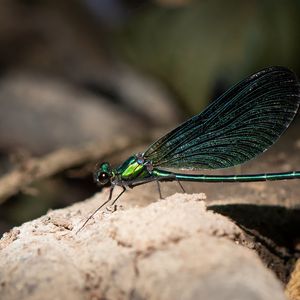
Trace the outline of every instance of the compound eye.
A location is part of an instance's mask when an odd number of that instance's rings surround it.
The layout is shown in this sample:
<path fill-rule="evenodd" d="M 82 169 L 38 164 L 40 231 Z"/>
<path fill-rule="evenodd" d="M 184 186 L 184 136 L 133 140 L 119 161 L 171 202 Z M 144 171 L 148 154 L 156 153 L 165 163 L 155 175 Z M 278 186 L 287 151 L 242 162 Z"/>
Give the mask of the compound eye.
<path fill-rule="evenodd" d="M 98 182 L 103 185 L 109 182 L 109 174 L 106 172 L 100 172 L 97 179 L 98 179 Z"/>

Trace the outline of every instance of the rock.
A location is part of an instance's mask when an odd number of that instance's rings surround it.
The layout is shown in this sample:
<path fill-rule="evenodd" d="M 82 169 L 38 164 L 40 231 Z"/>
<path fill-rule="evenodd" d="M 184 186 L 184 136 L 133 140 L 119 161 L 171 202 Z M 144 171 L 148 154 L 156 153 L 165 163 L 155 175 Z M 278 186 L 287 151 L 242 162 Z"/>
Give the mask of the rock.
<path fill-rule="evenodd" d="M 11 299 L 140 299 L 252 299 L 285 299 L 282 286 L 270 270 L 266 269 L 255 253 L 241 245 L 247 237 L 238 226 L 222 215 L 207 210 L 201 194 L 176 194 L 164 200 L 153 203 L 145 207 L 128 207 L 126 200 L 121 203 L 128 209 L 120 209 L 113 213 L 102 212 L 97 214 L 77 235 L 76 232 L 92 208 L 94 209 L 107 198 L 107 192 L 102 192 L 84 203 L 80 203 L 64 209 L 52 211 L 40 218 L 24 224 L 4 235 L 0 242 L 0 292 L 2 300 Z"/>
<path fill-rule="evenodd" d="M 298 259 L 296 263 L 293 271 L 290 277 L 290 279 L 286 287 L 286 294 L 289 300 L 299 300 L 300 298 L 300 259 Z"/>

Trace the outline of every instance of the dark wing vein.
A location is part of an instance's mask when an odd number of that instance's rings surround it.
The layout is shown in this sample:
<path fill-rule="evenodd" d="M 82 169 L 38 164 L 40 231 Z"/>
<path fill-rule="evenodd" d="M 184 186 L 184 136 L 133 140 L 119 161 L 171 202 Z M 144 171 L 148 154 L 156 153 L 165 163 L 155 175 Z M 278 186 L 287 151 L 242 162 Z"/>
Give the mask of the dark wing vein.
<path fill-rule="evenodd" d="M 284 67 L 272 67 L 263 70 L 247 78 L 234 86 L 217 99 L 202 112 L 188 120 L 152 144 L 144 154 L 145 159 L 151 161 L 154 167 L 166 167 L 190 169 L 211 169 L 231 167 L 248 161 L 264 151 L 276 141 L 289 125 L 298 110 L 300 99 L 300 85 L 294 73 Z"/>

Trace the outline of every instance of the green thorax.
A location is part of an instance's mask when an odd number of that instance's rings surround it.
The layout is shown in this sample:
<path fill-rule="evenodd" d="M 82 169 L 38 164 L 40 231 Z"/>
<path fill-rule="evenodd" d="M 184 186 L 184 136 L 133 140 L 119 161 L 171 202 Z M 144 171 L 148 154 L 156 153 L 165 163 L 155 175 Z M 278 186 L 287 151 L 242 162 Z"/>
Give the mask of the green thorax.
<path fill-rule="evenodd" d="M 116 169 L 116 173 L 120 180 L 129 181 L 136 179 L 141 179 L 146 178 L 151 176 L 146 167 L 146 166 L 138 162 L 138 158 L 135 156 L 131 156 L 121 165 Z"/>

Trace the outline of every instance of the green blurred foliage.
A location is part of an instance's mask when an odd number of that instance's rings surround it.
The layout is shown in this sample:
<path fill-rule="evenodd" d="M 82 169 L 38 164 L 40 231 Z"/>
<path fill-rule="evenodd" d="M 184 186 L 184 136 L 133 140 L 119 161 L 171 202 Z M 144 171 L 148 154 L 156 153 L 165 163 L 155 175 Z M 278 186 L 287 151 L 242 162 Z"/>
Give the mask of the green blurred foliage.
<path fill-rule="evenodd" d="M 179 98 L 190 113 L 198 113 L 214 96 L 216 90 L 224 89 L 248 75 L 270 65 L 283 65 L 291 68 L 296 71 L 300 69 L 299 51 L 300 47 L 299 35 L 300 21 L 300 1 L 295 0 L 283 1 L 220 1 L 214 0 L 212 1 L 195 1 L 184 6 L 170 8 L 154 6 L 139 11 L 118 34 L 117 41 L 121 54 L 133 64 L 163 79 Z"/>

